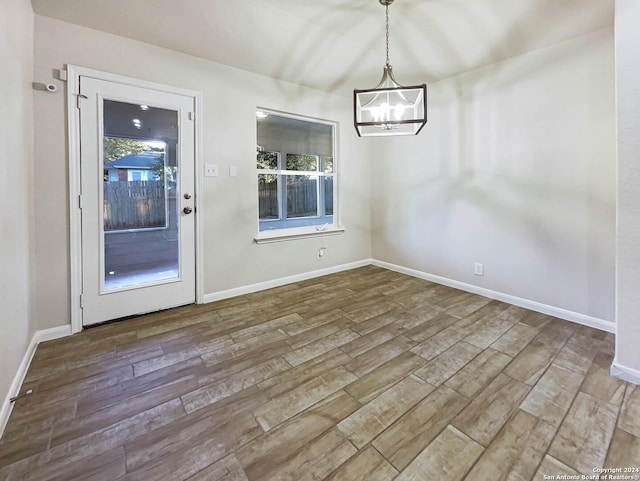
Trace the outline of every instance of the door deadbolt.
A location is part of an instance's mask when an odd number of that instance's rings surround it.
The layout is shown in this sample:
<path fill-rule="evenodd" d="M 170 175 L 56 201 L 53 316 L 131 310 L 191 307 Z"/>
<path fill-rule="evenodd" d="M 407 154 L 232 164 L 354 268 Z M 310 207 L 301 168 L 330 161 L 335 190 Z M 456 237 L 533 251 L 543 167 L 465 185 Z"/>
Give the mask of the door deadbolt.
<path fill-rule="evenodd" d="M 191 199 L 192 195 L 190 193 L 186 193 L 183 195 L 184 199 L 188 199 L 187 200 Z"/>
<path fill-rule="evenodd" d="M 190 207 L 188 206 L 183 208 L 183 212 L 184 214 L 188 214 L 192 213 L 193 209 Z"/>

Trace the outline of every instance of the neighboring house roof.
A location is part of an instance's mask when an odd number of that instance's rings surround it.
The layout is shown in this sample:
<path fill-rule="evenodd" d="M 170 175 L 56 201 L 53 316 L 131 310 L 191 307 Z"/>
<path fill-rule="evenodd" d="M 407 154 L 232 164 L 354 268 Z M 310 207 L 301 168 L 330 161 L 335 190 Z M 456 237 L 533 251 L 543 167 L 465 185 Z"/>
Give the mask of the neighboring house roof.
<path fill-rule="evenodd" d="M 163 154 L 158 152 L 149 151 L 139 154 L 130 154 L 105 164 L 105 168 L 110 169 L 114 168 L 125 169 L 151 169 L 157 162 L 163 158 Z"/>

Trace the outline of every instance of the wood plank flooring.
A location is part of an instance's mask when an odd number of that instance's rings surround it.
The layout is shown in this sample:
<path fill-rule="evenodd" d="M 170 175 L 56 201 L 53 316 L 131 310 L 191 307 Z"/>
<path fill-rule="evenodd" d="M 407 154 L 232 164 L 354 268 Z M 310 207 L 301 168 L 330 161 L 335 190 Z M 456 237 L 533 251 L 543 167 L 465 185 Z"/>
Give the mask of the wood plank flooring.
<path fill-rule="evenodd" d="M 89 329 L 75 336 L 39 345 L 23 386 L 34 394 L 18 400 L 0 444 L 0 480 L 196 480 L 255 481 L 278 480 L 384 481 L 433 480 L 543 480 L 545 475 L 592 475 L 595 467 L 640 467 L 640 388 L 608 375 L 613 353 L 613 335 L 439 285 L 370 266 L 201 306 L 189 306 Z"/>

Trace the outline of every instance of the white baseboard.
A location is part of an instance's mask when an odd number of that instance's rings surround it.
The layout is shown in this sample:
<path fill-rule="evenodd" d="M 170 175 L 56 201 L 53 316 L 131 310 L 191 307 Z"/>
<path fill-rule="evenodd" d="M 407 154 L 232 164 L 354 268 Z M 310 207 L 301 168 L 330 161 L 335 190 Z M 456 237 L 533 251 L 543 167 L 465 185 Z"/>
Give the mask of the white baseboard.
<path fill-rule="evenodd" d="M 615 357 L 610 369 L 610 374 L 621 379 L 632 383 L 640 386 L 640 371 L 621 365 L 617 362 L 617 358 Z"/>
<path fill-rule="evenodd" d="M 21 388 L 29 367 L 39 343 L 71 335 L 71 325 L 67 325 L 49 329 L 36 331 L 33 336 L 28 346 L 12 382 L 9 390 L 0 408 L 0 438 L 1 438 L 10 416 L 13 406 L 10 402 L 11 398 L 17 396 L 20 392 Z"/>
<path fill-rule="evenodd" d="M 203 299 L 204 303 L 207 303 L 256 292 L 318 277 L 361 267 L 373 264 L 371 258 L 363 260 L 299 274 L 253 284 L 207 294 L 204 295 Z"/>
<path fill-rule="evenodd" d="M 454 288 L 511 304 L 531 310 L 556 317 L 590 327 L 612 333 L 616 333 L 616 326 L 614 322 L 601 319 L 575 312 L 506 294 L 427 273 L 374 259 L 372 262 L 373 265 Z"/>

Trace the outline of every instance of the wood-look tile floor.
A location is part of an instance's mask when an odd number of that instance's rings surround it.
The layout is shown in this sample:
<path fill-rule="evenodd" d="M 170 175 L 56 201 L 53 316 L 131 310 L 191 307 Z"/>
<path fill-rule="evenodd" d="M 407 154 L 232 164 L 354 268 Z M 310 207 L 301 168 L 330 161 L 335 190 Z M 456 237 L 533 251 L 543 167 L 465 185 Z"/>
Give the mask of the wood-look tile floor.
<path fill-rule="evenodd" d="M 397 481 L 420 480 L 543 480 L 545 475 L 592 475 L 595 467 L 640 467 L 640 388 L 608 375 L 613 353 L 612 335 L 496 301 L 374 267 L 365 267 L 211 304 L 184 307 L 94 328 L 72 337 L 39 345 L 22 390 L 33 389 L 33 394 L 17 401 L 0 445 L 0 479 L 5 480 L 294 480 Z"/>

